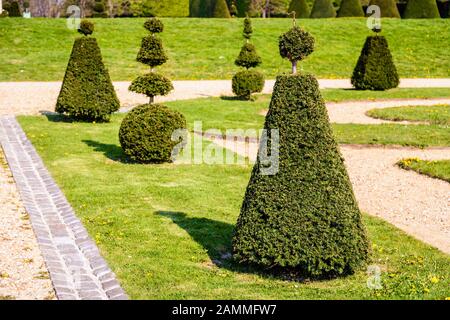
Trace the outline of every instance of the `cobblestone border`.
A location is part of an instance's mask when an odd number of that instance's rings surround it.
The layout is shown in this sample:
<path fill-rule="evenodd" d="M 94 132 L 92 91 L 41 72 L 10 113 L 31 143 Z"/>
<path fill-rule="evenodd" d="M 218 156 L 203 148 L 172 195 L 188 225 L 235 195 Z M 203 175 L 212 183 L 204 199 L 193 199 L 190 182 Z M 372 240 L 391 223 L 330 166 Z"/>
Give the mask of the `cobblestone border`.
<path fill-rule="evenodd" d="M 24 205 L 29 215 L 37 240 L 48 270 L 58 299 L 63 300 L 83 299 L 87 300 L 102 299 L 124 300 L 128 298 L 115 276 L 101 255 L 95 243 L 89 236 L 81 222 L 76 216 L 71 206 L 60 189 L 52 178 L 35 149 L 16 120 L 14 116 L 2 116 L 0 120 L 0 141 Z"/>

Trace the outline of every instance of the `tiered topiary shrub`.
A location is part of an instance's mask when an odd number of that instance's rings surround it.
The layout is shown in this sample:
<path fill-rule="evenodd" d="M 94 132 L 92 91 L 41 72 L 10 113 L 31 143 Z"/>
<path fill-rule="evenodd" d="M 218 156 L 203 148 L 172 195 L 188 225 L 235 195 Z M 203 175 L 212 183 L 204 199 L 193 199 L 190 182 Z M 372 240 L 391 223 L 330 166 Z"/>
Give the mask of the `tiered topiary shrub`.
<path fill-rule="evenodd" d="M 262 174 L 261 170 L 267 166 L 258 154 L 245 195 L 232 242 L 234 257 L 238 262 L 254 264 L 274 270 L 278 269 L 296 272 L 302 276 L 310 276 L 317 277 L 348 274 L 365 264 L 368 259 L 368 242 L 360 213 L 349 178 L 331 128 L 325 104 L 320 92 L 318 82 L 312 74 L 295 74 L 297 63 L 313 52 L 314 38 L 307 32 L 296 26 L 280 37 L 279 47 L 281 56 L 291 61 L 293 74 L 279 75 L 276 80 L 270 106 L 265 121 L 264 130 L 279 130 L 279 160 L 278 172 L 271 175 Z"/>
<path fill-rule="evenodd" d="M 121 125 L 119 133 L 119 140 L 124 152 L 131 160 L 142 163 L 154 163 L 169 162 L 173 160 L 172 150 L 179 141 L 172 141 L 171 136 L 176 129 L 186 129 L 186 121 L 184 117 L 181 113 L 172 110 L 163 105 L 158 104 L 154 104 L 154 97 L 160 95 L 167 95 L 173 88 L 171 81 L 164 76 L 155 72 L 154 68 L 165 63 L 168 58 L 162 45 L 162 41 L 156 34 L 162 32 L 164 28 L 162 21 L 156 18 L 152 18 L 146 21 L 144 27 L 152 34 L 143 38 L 140 50 L 137 56 L 137 61 L 149 65 L 151 69 L 149 73 L 135 79 L 130 85 L 129 90 L 137 93 L 146 94 L 149 98 L 149 104 L 140 105 L 136 107 L 127 114 Z"/>
<path fill-rule="evenodd" d="M 216 18 L 231 18 L 231 16 L 227 5 L 226 0 L 216 0 L 216 1 L 213 13 L 213 17 Z"/>
<path fill-rule="evenodd" d="M 62 85 L 57 101 L 55 112 L 68 115 L 75 120 L 104 122 L 109 120 L 111 114 L 119 109 L 120 105 L 119 101 L 117 97 L 108 72 L 103 63 L 100 49 L 95 38 L 90 36 L 94 30 L 94 25 L 90 22 L 86 20 L 82 20 L 79 30 L 84 36 L 75 40 Z"/>
<path fill-rule="evenodd" d="M 332 18 L 336 17 L 336 11 L 333 5 L 332 0 L 315 0 L 311 13 L 310 18 Z"/>
<path fill-rule="evenodd" d="M 337 13 L 337 17 L 364 17 L 365 15 L 362 8 L 360 1 L 361 0 L 342 0 L 341 3 L 340 7 Z"/>
<path fill-rule="evenodd" d="M 289 13 L 294 12 L 295 12 L 295 16 L 298 18 L 309 18 L 310 14 L 310 9 L 306 1 L 307 0 L 291 0 L 290 5 L 289 3 L 288 11 Z"/>
<path fill-rule="evenodd" d="M 260 56 L 257 54 L 255 46 L 249 42 L 250 41 L 253 31 L 250 18 L 246 17 L 244 20 L 244 26 L 243 35 L 245 39 L 245 42 L 238 56 L 235 61 L 235 64 L 246 69 L 245 71 L 241 71 L 235 74 L 232 79 L 232 89 L 234 94 L 244 100 L 250 100 L 252 93 L 262 92 L 264 85 L 264 78 L 263 74 L 257 71 L 249 70 L 250 68 L 254 68 L 262 63 Z"/>
<path fill-rule="evenodd" d="M 438 11 L 436 0 L 409 0 L 404 14 L 404 18 L 408 19 L 409 18 L 415 19 L 416 18 L 440 18 L 439 9 Z"/>
<path fill-rule="evenodd" d="M 366 37 L 367 38 L 353 73 L 351 80 L 352 85 L 357 89 L 362 90 L 385 90 L 395 88 L 399 85 L 399 77 L 391 54 L 388 45 L 386 38 L 378 35 Z"/>
<path fill-rule="evenodd" d="M 376 5 L 380 7 L 380 9 L 381 17 L 400 18 L 400 14 L 397 7 L 396 0 L 371 0 L 369 4 L 370 5 Z"/>

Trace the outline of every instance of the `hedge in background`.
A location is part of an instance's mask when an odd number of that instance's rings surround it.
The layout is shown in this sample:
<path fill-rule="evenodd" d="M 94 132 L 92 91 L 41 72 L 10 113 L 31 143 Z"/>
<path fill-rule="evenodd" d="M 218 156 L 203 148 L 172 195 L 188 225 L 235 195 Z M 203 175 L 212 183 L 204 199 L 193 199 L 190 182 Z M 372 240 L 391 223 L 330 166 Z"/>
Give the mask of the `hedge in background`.
<path fill-rule="evenodd" d="M 311 13 L 310 18 L 331 18 L 336 17 L 336 11 L 332 3 L 332 0 L 315 0 Z"/>
<path fill-rule="evenodd" d="M 357 89 L 364 90 L 384 90 L 397 87 L 399 83 L 399 77 L 390 52 L 387 41 L 384 36 L 368 36 L 367 38 L 353 73 L 351 80 L 352 85 Z"/>
<path fill-rule="evenodd" d="M 364 13 L 361 5 L 360 0 L 342 0 L 340 7 L 337 14 L 338 17 L 364 17 Z"/>
<path fill-rule="evenodd" d="M 396 2 L 396 0 L 371 0 L 369 4 L 370 5 L 376 5 L 380 7 L 381 15 L 381 17 L 385 17 L 400 18 L 400 14 L 397 7 Z"/>
<path fill-rule="evenodd" d="M 409 18 L 440 18 L 439 10 L 438 10 L 436 0 L 409 0 L 404 14 L 404 18 L 408 19 Z"/>
<path fill-rule="evenodd" d="M 231 16 L 227 5 L 226 0 L 216 0 L 216 1 L 213 13 L 213 17 L 216 18 L 231 18 Z"/>
<path fill-rule="evenodd" d="M 93 32 L 93 24 L 87 21 L 82 21 L 79 32 L 86 35 L 75 40 L 62 85 L 57 101 L 56 108 L 56 112 L 68 115 L 76 120 L 101 122 L 108 121 L 111 114 L 119 109 L 120 104 L 109 76 L 108 72 L 103 63 L 100 49 L 95 38 L 87 36 Z"/>
<path fill-rule="evenodd" d="M 310 10 L 308 5 L 305 0 L 291 0 L 290 4 L 288 8 L 288 12 L 290 13 L 294 11 L 296 14 L 295 16 L 298 18 L 309 18 L 310 14 Z"/>
<path fill-rule="evenodd" d="M 4 9 L 8 11 L 9 18 L 10 17 L 22 17 L 22 16 L 19 4 L 17 1 L 13 1 L 7 8 Z"/>
<path fill-rule="evenodd" d="M 175 130 L 186 128 L 186 121 L 184 117 L 181 113 L 172 110 L 165 106 L 157 104 L 145 104 L 133 108 L 126 116 L 122 122 L 119 133 L 119 140 L 125 154 L 132 160 L 141 163 L 158 163 L 171 161 L 172 150 L 180 141 L 172 141 L 171 136 Z"/>
<path fill-rule="evenodd" d="M 279 130 L 279 161 L 278 172 L 271 175 L 263 175 L 260 170 L 267 165 L 259 156 L 254 166 L 237 223 L 232 244 L 235 259 L 242 263 L 256 264 L 268 268 L 280 268 L 284 270 L 295 271 L 304 276 L 312 276 L 316 277 L 347 274 L 364 265 L 368 259 L 368 242 L 358 206 L 355 199 L 350 181 L 330 125 L 325 104 L 320 92 L 317 80 L 312 75 L 293 74 L 277 76 L 268 113 L 263 127 L 267 130 L 275 129 Z M 303 59 L 311 49 L 311 44 L 315 41 L 307 41 L 305 48 L 303 40 L 312 38 L 306 31 L 291 30 L 287 36 L 280 37 L 280 42 L 289 39 L 298 39 L 289 45 L 279 43 L 284 57 L 297 61 Z M 292 37 L 293 33 L 302 37 Z"/>

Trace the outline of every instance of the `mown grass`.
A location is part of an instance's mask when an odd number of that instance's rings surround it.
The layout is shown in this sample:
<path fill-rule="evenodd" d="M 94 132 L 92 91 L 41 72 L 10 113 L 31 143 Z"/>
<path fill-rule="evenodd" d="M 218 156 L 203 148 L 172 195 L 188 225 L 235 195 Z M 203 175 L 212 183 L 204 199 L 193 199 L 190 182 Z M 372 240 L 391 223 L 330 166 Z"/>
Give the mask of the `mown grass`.
<path fill-rule="evenodd" d="M 238 54 L 243 42 L 242 35 L 242 19 L 218 19 L 164 18 L 165 31 L 161 34 L 170 59 L 160 70 L 172 79 L 230 79 L 238 69 L 234 64 L 234 60 Z M 0 19 L 0 81 L 23 81 L 28 80 L 39 81 L 62 80 L 74 39 L 79 36 L 76 32 L 68 29 L 65 19 L 8 19 Z M 448 48 L 445 44 L 450 43 L 450 19 L 427 19 L 415 20 L 383 19 L 383 34 L 387 37 L 400 77 L 450 77 L 450 61 L 448 57 Z M 300 70 L 314 73 L 318 78 L 349 78 L 355 65 L 366 37 L 371 34 L 366 25 L 366 19 L 312 19 L 298 20 L 298 24 L 311 32 L 316 39 L 316 51 L 298 66 Z M 142 26 L 146 19 L 140 18 L 130 19 L 95 19 L 96 29 L 94 35 L 98 40 L 106 64 L 113 80 L 131 80 L 149 68 L 135 61 L 142 37 L 148 33 Z M 253 19 L 254 31 L 253 41 L 262 57 L 263 63 L 261 68 L 267 78 L 274 78 L 277 74 L 289 71 L 289 62 L 281 59 L 278 52 L 278 37 L 292 26 L 291 19 Z"/>
<path fill-rule="evenodd" d="M 450 125 L 450 105 L 435 105 L 433 106 L 416 106 L 398 107 L 378 109 L 373 109 L 368 111 L 367 115 L 375 118 L 396 121 L 411 121 L 426 122 L 431 124 L 435 124 Z"/>
<path fill-rule="evenodd" d="M 380 267 L 382 289 L 372 290 L 367 287 L 368 274 L 362 270 L 348 277 L 319 281 L 296 282 L 271 276 L 270 273 L 237 265 L 225 257 L 230 251 L 230 241 L 252 166 L 244 165 L 178 165 L 174 164 L 142 165 L 125 163 L 118 141 L 118 130 L 122 115 L 114 115 L 110 124 L 53 122 L 42 116 L 19 117 L 20 123 L 44 160 L 46 165 L 98 245 L 127 292 L 133 299 L 444 299 L 450 296 L 450 290 L 448 286 L 450 257 L 411 237 L 389 224 L 377 218 L 365 216 L 364 220 L 372 245 L 372 264 Z"/>
<path fill-rule="evenodd" d="M 403 159 L 397 163 L 398 166 L 406 170 L 413 170 L 419 173 L 424 174 L 431 177 L 441 179 L 445 181 L 450 182 L 450 160 L 443 160 L 433 161 L 423 160 L 416 158 L 409 158 L 407 159 Z"/>

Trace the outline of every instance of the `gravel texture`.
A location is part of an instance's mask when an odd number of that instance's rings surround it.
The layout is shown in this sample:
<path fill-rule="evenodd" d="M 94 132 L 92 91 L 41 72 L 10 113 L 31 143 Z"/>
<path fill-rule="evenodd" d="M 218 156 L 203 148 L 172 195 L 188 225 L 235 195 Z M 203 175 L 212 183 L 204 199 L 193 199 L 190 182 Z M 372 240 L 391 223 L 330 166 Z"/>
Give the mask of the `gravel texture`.
<path fill-rule="evenodd" d="M 22 204 L 15 184 L 5 160 L 3 152 L 0 147 L 0 300 L 5 299 L 54 299 L 55 296 L 53 288 L 33 231 L 29 219 L 29 217 Z"/>

